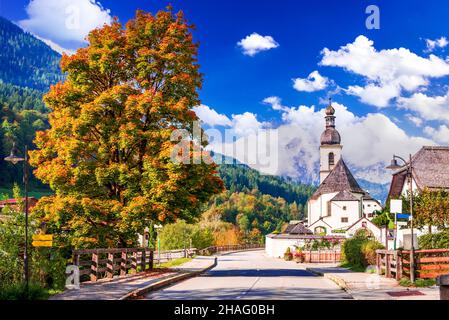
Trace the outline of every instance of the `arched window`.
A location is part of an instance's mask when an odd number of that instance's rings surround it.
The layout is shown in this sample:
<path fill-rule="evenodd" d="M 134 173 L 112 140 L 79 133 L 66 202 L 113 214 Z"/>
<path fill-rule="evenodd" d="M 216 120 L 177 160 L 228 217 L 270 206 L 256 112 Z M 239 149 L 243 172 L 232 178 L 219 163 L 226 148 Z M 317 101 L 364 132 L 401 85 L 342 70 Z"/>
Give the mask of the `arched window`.
<path fill-rule="evenodd" d="M 327 231 L 325 227 L 321 226 L 319 226 L 315 228 L 314 231 L 315 235 L 326 235 Z"/>
<path fill-rule="evenodd" d="M 329 160 L 328 163 L 329 161 L 329 166 L 331 166 L 335 164 L 335 158 L 334 153 L 330 152 L 332 153 L 329 153 L 328 158 L 329 156 Z"/>

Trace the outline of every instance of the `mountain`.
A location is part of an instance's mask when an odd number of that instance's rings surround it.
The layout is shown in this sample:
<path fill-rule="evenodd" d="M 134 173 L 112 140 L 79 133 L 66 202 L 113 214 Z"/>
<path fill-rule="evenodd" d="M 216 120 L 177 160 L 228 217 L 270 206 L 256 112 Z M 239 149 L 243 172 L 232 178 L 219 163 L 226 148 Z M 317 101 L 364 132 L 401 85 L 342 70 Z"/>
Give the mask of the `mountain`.
<path fill-rule="evenodd" d="M 60 70 L 59 63 L 61 55 L 53 50 L 46 44 L 29 33 L 25 32 L 18 26 L 6 19 L 0 17 L 0 78 L 3 82 L 22 87 L 26 87 L 42 91 L 48 90 L 49 86 L 63 79 L 63 75 Z"/>
<path fill-rule="evenodd" d="M 357 179 L 358 182 L 360 186 L 363 189 L 369 192 L 372 197 L 377 200 L 384 204 L 387 198 L 389 189 L 389 183 L 385 184 L 371 182 L 363 179 Z"/>
<path fill-rule="evenodd" d="M 233 158 L 214 153 L 213 156 L 215 163 L 219 164 L 218 172 L 225 185 L 226 189 L 231 192 L 250 192 L 256 190 L 263 194 L 269 195 L 276 198 L 278 197 L 282 198 L 288 203 L 294 203 L 304 205 L 316 189 L 313 185 L 297 182 L 291 179 L 284 177 L 261 174 L 259 171 L 255 170 Z"/>

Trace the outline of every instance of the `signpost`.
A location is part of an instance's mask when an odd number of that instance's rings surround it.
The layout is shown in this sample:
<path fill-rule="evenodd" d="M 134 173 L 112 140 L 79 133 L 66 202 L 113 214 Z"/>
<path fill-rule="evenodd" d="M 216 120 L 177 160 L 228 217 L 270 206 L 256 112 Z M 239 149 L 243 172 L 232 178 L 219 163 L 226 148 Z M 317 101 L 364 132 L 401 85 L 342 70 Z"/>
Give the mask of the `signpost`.
<path fill-rule="evenodd" d="M 32 238 L 33 241 L 32 244 L 34 247 L 52 247 L 53 243 L 53 235 L 49 234 L 42 234 L 38 235 L 33 235 Z"/>
<path fill-rule="evenodd" d="M 398 213 L 401 213 L 402 211 L 402 200 L 397 200 L 394 199 L 390 200 L 390 212 L 395 214 L 395 220 L 394 224 L 395 228 L 394 233 L 394 250 L 398 249 L 397 248 L 397 239 L 398 227 L 398 223 L 397 219 L 398 217 Z"/>

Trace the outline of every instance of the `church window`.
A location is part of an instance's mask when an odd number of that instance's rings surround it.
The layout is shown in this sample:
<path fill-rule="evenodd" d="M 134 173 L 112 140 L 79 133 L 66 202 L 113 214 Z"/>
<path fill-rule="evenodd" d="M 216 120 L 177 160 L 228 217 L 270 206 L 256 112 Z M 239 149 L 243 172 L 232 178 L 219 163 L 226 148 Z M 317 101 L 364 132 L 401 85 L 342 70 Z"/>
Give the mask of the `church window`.
<path fill-rule="evenodd" d="M 343 206 L 343 210 L 346 211 L 347 209 L 347 207 L 345 206 Z"/>
<path fill-rule="evenodd" d="M 330 166 L 335 164 L 335 158 L 334 153 L 330 152 L 332 153 L 329 153 L 329 164 Z"/>
<path fill-rule="evenodd" d="M 348 218 L 346 217 L 342 217 L 341 220 L 342 223 L 348 223 Z"/>

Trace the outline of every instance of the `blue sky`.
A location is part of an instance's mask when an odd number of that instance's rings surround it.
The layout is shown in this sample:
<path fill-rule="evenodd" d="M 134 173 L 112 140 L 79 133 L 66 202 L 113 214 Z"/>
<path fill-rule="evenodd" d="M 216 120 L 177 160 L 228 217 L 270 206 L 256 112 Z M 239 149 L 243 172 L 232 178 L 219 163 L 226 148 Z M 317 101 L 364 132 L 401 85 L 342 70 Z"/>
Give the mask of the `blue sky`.
<path fill-rule="evenodd" d="M 197 110 L 203 117 L 206 127 L 230 128 L 240 136 L 249 135 L 242 127 L 278 131 L 287 146 L 294 146 L 291 157 L 281 160 L 286 166 L 275 173 L 294 176 L 299 167 L 316 168 L 316 145 L 323 127 L 321 110 L 325 100 L 331 95 L 337 107 L 337 120 L 349 162 L 356 167 L 365 168 L 358 176 L 365 178 L 373 178 L 394 153 L 404 154 L 417 151 L 422 144 L 449 144 L 449 47 L 446 40 L 449 35 L 449 2 L 444 0 L 418 1 L 327 1 L 317 0 L 251 1 L 191 0 L 187 1 L 133 0 L 125 1 L 103 0 L 100 5 L 89 0 L 35 0 L 31 6 L 29 0 L 0 1 L 0 14 L 38 36 L 64 48 L 72 50 L 82 45 L 82 30 L 69 36 L 70 32 L 59 26 L 71 3 L 84 8 L 81 17 L 90 19 L 83 26 L 107 21 L 110 16 L 116 16 L 123 22 L 133 17 L 136 9 L 155 12 L 171 2 L 175 10 L 184 10 L 188 21 L 196 25 L 195 40 L 200 42 L 199 61 L 204 77 L 204 84 L 200 94 L 204 106 Z M 364 24 L 368 16 L 364 11 L 368 5 L 377 5 L 380 11 L 380 29 L 368 30 Z M 248 55 L 238 43 L 255 33 L 260 37 L 247 39 L 259 46 L 261 41 L 273 48 Z M 297 159 L 294 152 L 302 154 L 304 159 Z M 307 78 L 310 74 L 318 75 L 318 79 Z M 295 90 L 293 79 L 298 79 Z M 51 12 L 47 17 L 41 12 Z M 325 55 L 324 48 L 329 49 Z"/>

